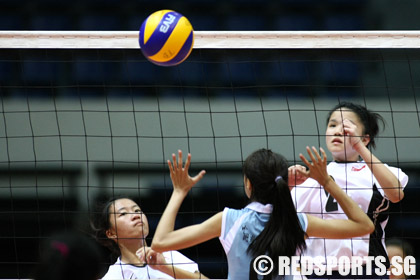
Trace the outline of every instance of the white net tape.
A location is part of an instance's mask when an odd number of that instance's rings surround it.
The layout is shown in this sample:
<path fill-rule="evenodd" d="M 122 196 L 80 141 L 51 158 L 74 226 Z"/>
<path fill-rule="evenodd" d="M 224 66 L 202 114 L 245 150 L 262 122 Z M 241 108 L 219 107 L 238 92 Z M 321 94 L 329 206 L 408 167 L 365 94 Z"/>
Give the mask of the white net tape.
<path fill-rule="evenodd" d="M 316 48 L 420 48 L 420 31 L 195 31 L 194 48 L 199 49 L 233 49 L 252 48 L 259 49 L 272 48 L 291 49 Z M 139 31 L 0 31 L 0 48 L 53 48 L 100 49 L 117 48 L 132 49 L 139 48 L 138 39 Z"/>

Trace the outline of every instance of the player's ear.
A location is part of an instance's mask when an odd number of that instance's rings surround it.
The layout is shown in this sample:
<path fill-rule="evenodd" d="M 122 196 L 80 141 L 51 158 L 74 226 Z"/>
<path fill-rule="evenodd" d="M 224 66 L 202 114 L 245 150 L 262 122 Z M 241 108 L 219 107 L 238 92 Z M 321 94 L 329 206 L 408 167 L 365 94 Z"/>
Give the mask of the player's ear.
<path fill-rule="evenodd" d="M 116 234 L 110 229 L 109 228 L 106 232 L 106 234 L 107 238 L 112 239 L 113 239 L 117 238 Z"/>
<path fill-rule="evenodd" d="M 363 136 L 362 139 L 363 144 L 366 146 L 370 143 L 370 138 L 369 134 L 367 134 Z"/>
<path fill-rule="evenodd" d="M 244 184 L 245 192 L 249 199 L 251 197 L 252 191 L 252 185 L 249 179 L 245 177 L 244 178 Z"/>

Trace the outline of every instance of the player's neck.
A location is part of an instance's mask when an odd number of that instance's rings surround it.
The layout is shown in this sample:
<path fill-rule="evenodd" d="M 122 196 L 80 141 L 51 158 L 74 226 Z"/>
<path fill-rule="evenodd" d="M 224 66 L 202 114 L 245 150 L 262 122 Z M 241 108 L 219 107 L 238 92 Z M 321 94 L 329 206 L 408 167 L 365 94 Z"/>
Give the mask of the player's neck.
<path fill-rule="evenodd" d="M 131 264 L 138 266 L 144 266 L 144 263 L 140 263 L 139 259 L 136 253 L 140 248 L 143 248 L 147 246 L 147 245 L 144 239 L 143 239 L 134 240 L 137 242 L 127 242 L 124 244 L 120 244 L 121 258 L 122 263 Z"/>
<path fill-rule="evenodd" d="M 360 157 L 354 157 L 350 158 L 344 157 L 346 158 L 333 158 L 333 161 L 339 163 L 355 163 L 360 161 Z"/>
<path fill-rule="evenodd" d="M 333 156 L 333 161 L 339 163 L 354 163 L 360 161 L 360 156 L 358 154 L 354 154 L 350 155 L 346 154 L 348 155 Z"/>

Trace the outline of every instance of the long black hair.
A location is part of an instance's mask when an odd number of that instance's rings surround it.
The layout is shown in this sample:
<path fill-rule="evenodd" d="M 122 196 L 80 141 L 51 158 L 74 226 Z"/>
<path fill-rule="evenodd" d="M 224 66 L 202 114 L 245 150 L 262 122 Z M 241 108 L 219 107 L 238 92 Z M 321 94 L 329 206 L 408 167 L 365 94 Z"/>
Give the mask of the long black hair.
<path fill-rule="evenodd" d="M 306 247 L 304 238 L 305 233 L 300 224 L 295 207 L 293 203 L 288 184 L 288 167 L 286 159 L 282 156 L 267 149 L 260 149 L 248 156 L 243 166 L 243 172 L 245 177 L 250 180 L 252 187 L 250 200 L 266 204 L 273 204 L 273 211 L 263 231 L 253 240 L 247 251 L 254 257 L 261 255 L 267 255 L 274 260 L 281 256 L 286 256 L 290 257 L 295 255 L 298 249 L 303 251 Z"/>
<path fill-rule="evenodd" d="M 132 199 L 125 197 L 113 197 L 105 201 L 99 202 L 96 207 L 96 209 L 91 217 L 91 221 L 90 223 L 94 238 L 98 241 L 97 242 L 109 249 L 111 252 L 113 257 L 119 257 L 121 254 L 118 244 L 114 241 L 108 238 L 106 232 L 111 228 L 110 217 L 110 211 L 111 207 L 115 202 L 115 201 L 123 198 Z"/>
<path fill-rule="evenodd" d="M 356 114 L 360 120 L 364 127 L 363 135 L 368 134 L 370 139 L 369 143 L 368 143 L 367 147 L 375 148 L 376 144 L 375 139 L 378 134 L 380 129 L 379 122 L 382 124 L 382 127 L 385 127 L 385 122 L 382 116 L 377 113 L 373 112 L 369 110 L 365 107 L 361 105 L 343 101 L 339 103 L 332 109 L 330 111 L 327 116 L 327 126 L 333 112 L 341 109 L 341 110 L 345 111 L 346 109 Z"/>

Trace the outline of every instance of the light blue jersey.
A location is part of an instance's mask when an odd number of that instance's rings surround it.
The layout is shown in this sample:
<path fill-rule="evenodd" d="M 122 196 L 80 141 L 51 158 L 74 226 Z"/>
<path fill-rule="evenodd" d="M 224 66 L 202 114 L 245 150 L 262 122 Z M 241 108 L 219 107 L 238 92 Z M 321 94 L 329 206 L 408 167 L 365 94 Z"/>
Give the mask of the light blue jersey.
<path fill-rule="evenodd" d="M 264 205 L 257 202 L 253 202 L 243 209 L 237 210 L 235 209 L 225 208 L 223 212 L 221 235 L 219 238 L 227 256 L 228 264 L 228 280 L 240 280 L 249 279 L 250 270 L 252 257 L 246 252 L 251 242 L 261 233 L 269 219 L 273 208 L 271 204 Z M 305 214 L 299 213 L 298 217 L 303 230 L 306 232 L 307 226 L 307 219 Z"/>

